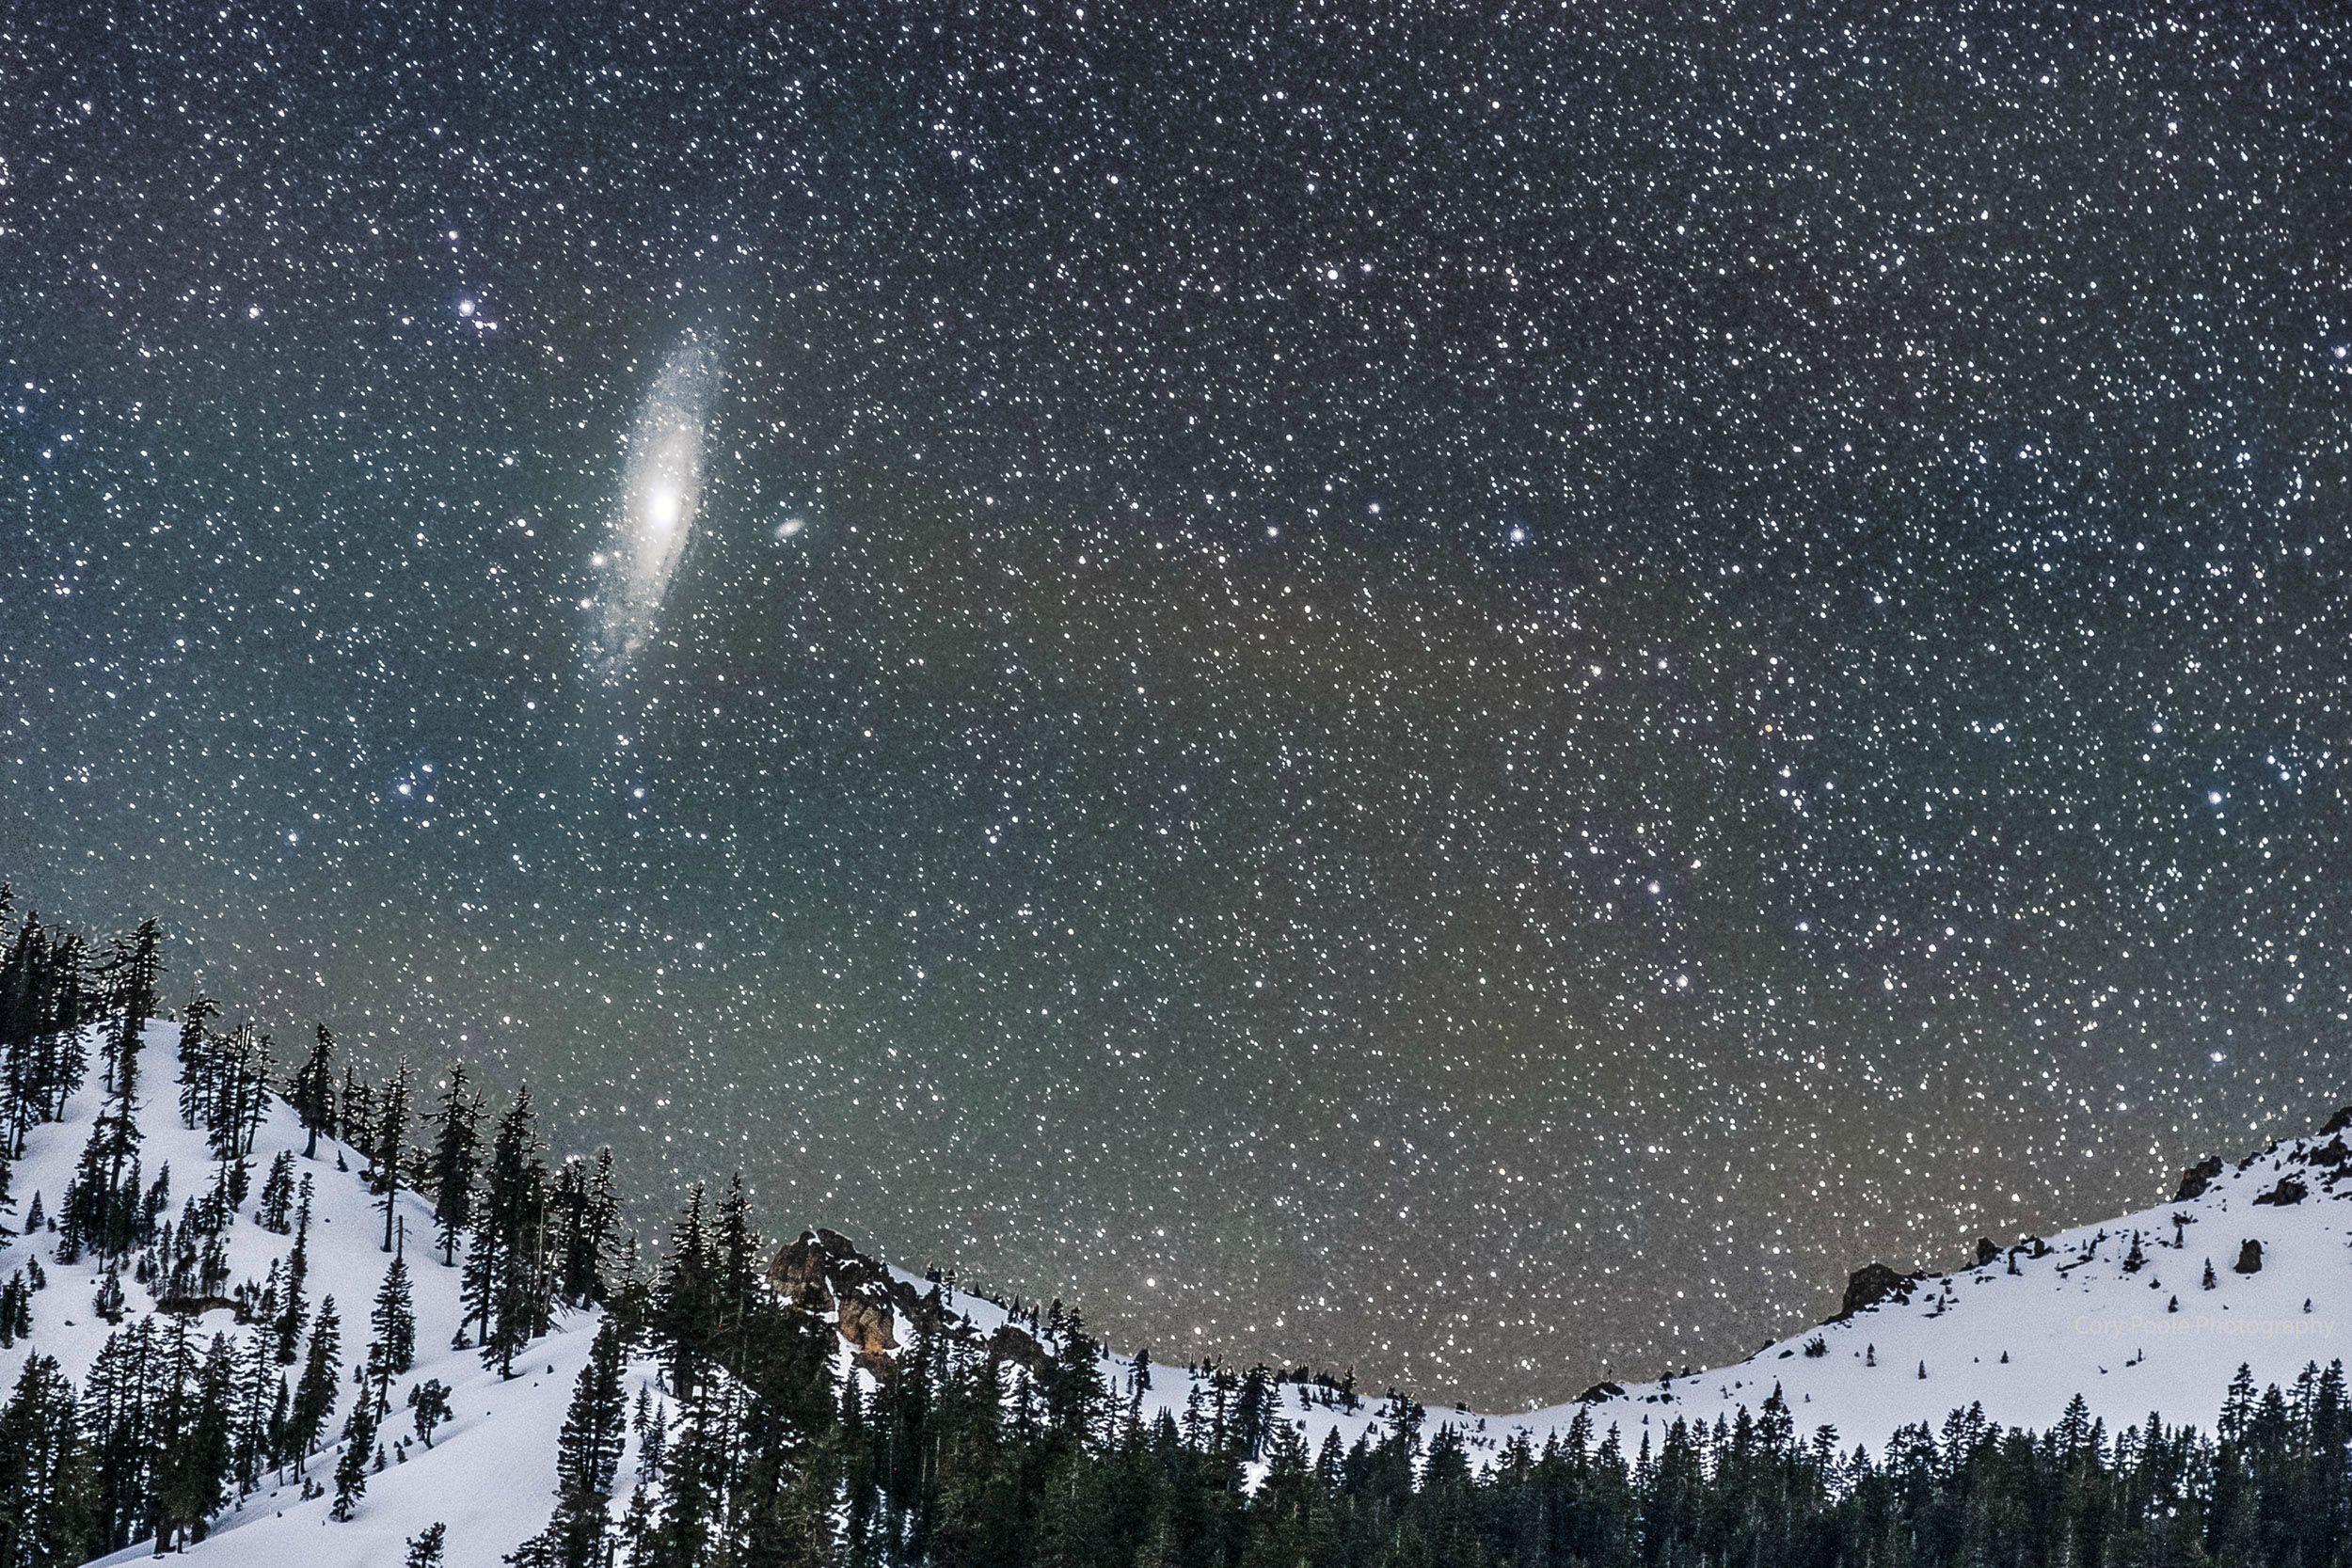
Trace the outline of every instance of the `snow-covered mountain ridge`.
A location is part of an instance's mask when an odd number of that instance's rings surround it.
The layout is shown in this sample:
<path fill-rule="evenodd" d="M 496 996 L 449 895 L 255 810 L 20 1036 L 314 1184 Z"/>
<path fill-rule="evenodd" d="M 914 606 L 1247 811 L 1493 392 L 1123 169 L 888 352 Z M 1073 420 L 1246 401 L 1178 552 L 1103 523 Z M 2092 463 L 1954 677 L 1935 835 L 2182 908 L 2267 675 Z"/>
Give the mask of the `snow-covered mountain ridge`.
<path fill-rule="evenodd" d="M 2352 1359 L 2352 1107 L 2312 1135 L 2276 1145 L 2230 1165 L 2214 1156 L 2188 1170 L 2171 1203 L 2004 1247 L 1980 1241 L 1976 1266 L 1945 1275 L 1904 1275 L 1877 1263 L 1853 1272 L 1840 1314 L 1730 1367 L 1630 1386 L 1601 1384 L 1569 1403 L 1520 1414 L 1432 1413 L 1433 1422 L 1458 1427 L 1472 1451 L 1495 1452 L 1516 1432 L 1539 1446 L 1582 1418 L 1595 1437 L 1616 1426 L 1629 1446 L 1681 1418 L 1708 1423 L 1760 1409 L 1777 1389 L 1803 1434 L 1832 1427 L 1840 1445 L 1879 1449 L 1904 1425 L 1938 1426 L 1954 1410 L 1975 1405 L 1999 1425 L 2049 1430 L 2077 1393 L 2111 1431 L 2159 1413 L 2167 1422 L 2211 1426 L 2241 1365 L 2257 1386 L 2291 1385 L 2305 1366 Z M 810 1231 L 776 1255 L 771 1283 L 834 1317 L 845 1345 L 867 1367 L 882 1367 L 922 1319 L 943 1319 L 1012 1364 L 1044 1366 L 1058 1341 L 1035 1317 L 872 1259 L 835 1231 Z M 1344 1401 L 1333 1386 L 1286 1378 L 1284 1412 L 1315 1448 L 1332 1431 L 1347 1443 L 1386 1419 L 1386 1401 Z M 1179 1416 L 1195 1393 L 1213 1393 L 1216 1372 L 1152 1367 L 1141 1402 Z M 1110 1356 L 1114 1386 L 1131 1388 L 1132 1363 Z"/>

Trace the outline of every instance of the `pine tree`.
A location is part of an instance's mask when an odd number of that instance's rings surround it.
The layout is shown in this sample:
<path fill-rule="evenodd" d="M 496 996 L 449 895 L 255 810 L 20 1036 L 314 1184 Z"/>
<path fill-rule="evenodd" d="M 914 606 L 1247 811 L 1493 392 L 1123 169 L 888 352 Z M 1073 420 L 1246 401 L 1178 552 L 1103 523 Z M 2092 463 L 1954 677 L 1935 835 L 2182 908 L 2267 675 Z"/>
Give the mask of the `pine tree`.
<path fill-rule="evenodd" d="M 334 1473 L 335 1497 L 329 1516 L 340 1523 L 353 1520 L 358 1503 L 366 1490 L 369 1466 L 375 1449 L 377 1424 L 373 1402 L 364 1400 L 356 1405 L 348 1427 L 345 1442 Z"/>
<path fill-rule="evenodd" d="M 334 1039 L 326 1024 L 317 1023 L 314 1046 L 310 1055 L 296 1071 L 290 1086 L 289 1099 L 307 1135 L 304 1158 L 316 1159 L 319 1133 L 334 1132 L 336 1112 L 333 1056 Z"/>
<path fill-rule="evenodd" d="M 412 1386 L 407 1402 L 413 1413 L 413 1424 L 418 1436 L 428 1449 L 433 1447 L 433 1432 L 453 1417 L 448 1386 L 439 1380 L 428 1378 Z"/>
<path fill-rule="evenodd" d="M 234 1461 L 233 1397 L 236 1356 L 225 1336 L 216 1336 L 166 1423 L 167 1438 L 160 1459 L 154 1503 L 157 1552 L 159 1556 L 185 1538 L 194 1542 L 204 1539 L 211 1518 L 227 1501 L 226 1486 Z M 175 1382 L 186 1376 L 176 1370 Z"/>
<path fill-rule="evenodd" d="M 740 1171 L 734 1173 L 719 1205 L 711 1239 L 716 1274 L 716 1327 L 734 1327 L 747 1323 L 755 1303 L 765 1298 L 760 1241 L 751 1222 L 748 1194 Z"/>
<path fill-rule="evenodd" d="M 289 1253 L 281 1308 L 273 1324 L 280 1364 L 291 1365 L 296 1360 L 299 1341 L 308 1312 L 304 1298 L 308 1269 L 308 1254 L 312 1190 L 310 1175 L 305 1173 L 298 1188 L 294 1227 L 294 1243 Z"/>
<path fill-rule="evenodd" d="M 94 1482 L 73 1387 L 53 1357 L 37 1354 L 27 1359 L 0 1415 L 0 1564 L 7 1568 L 48 1568 L 79 1562 L 88 1556 L 87 1544 L 94 1520 Z"/>
<path fill-rule="evenodd" d="M 294 1156 L 290 1150 L 281 1150 L 275 1156 L 262 1186 L 257 1219 L 263 1228 L 281 1235 L 290 1233 L 289 1216 L 294 1193 Z"/>
<path fill-rule="evenodd" d="M 577 1157 L 565 1160 L 558 1169 L 550 1205 L 550 1244 L 554 1272 L 553 1295 L 575 1307 L 588 1307 L 605 1300 L 605 1272 L 612 1255 L 618 1215 L 611 1149 L 604 1148 L 592 1165 Z"/>
<path fill-rule="evenodd" d="M 141 1318 L 135 1324 L 110 1334 L 92 1364 L 85 1387 L 82 1409 L 90 1455 L 91 1493 L 91 1551 L 96 1553 L 126 1547 L 147 1518 L 151 1466 L 155 1441 L 151 1399 L 161 1360 L 157 1354 L 152 1318 Z"/>
<path fill-rule="evenodd" d="M 47 989 L 49 1003 L 40 1048 L 37 1078 L 48 1096 L 42 1118 L 53 1122 L 62 1117 L 69 1099 L 81 1088 L 87 1063 L 82 1026 L 94 1015 L 95 1001 L 86 993 L 82 974 L 85 943 L 79 935 L 72 935 L 60 942 L 54 958 L 55 978 Z"/>
<path fill-rule="evenodd" d="M 278 1443 L 277 1416 L 278 1402 L 288 1398 L 285 1381 L 278 1366 L 273 1338 L 265 1329 L 258 1328 L 248 1333 L 235 1370 L 235 1408 L 232 1423 L 232 1467 L 240 1492 L 252 1490 L 264 1467 L 274 1460 Z"/>
<path fill-rule="evenodd" d="M 140 1028 L 158 1013 L 158 982 L 162 970 L 159 954 L 160 941 L 158 922 L 151 918 L 142 921 L 136 929 L 126 956 L 118 961 L 118 972 L 113 976 L 117 990 L 117 1006 Z"/>
<path fill-rule="evenodd" d="M 178 1050 L 183 1085 L 181 1111 L 183 1126 L 193 1131 L 198 1125 L 202 1109 L 201 1095 L 209 1081 L 204 1069 L 211 1045 L 208 1022 L 219 1015 L 218 1006 L 200 992 L 193 995 L 183 1010 Z"/>
<path fill-rule="evenodd" d="M 453 1265 L 457 1240 L 471 1221 L 474 1186 L 479 1161 L 480 1101 L 471 1092 L 463 1064 L 453 1066 L 435 1117 L 436 1131 L 427 1166 L 434 1196 L 437 1243 L 442 1250 L 444 1266 Z"/>
<path fill-rule="evenodd" d="M 393 1251 L 395 1213 L 405 1145 L 411 1086 L 411 1070 L 405 1056 L 399 1059 L 378 1107 L 374 1132 L 368 1150 L 371 1160 L 370 1186 L 382 1200 L 385 1227 L 381 1251 Z"/>
<path fill-rule="evenodd" d="M 316 1449 L 336 1402 L 341 1378 L 340 1322 L 331 1294 L 323 1299 L 310 1339 L 309 1352 L 294 1393 L 285 1433 L 285 1452 L 299 1474 L 309 1454 Z"/>
<path fill-rule="evenodd" d="M 344 1068 L 340 1100 L 338 1131 L 341 1141 L 365 1153 L 372 1139 L 376 1125 L 372 1093 L 367 1084 L 359 1075 L 356 1064 L 346 1061 Z"/>
<path fill-rule="evenodd" d="M 626 1351 L 618 1331 L 609 1322 L 600 1325 L 578 1381 L 557 1443 L 558 1500 L 551 1521 L 536 1542 L 537 1555 L 530 1560 L 557 1568 L 604 1568 L 611 1546 L 612 1533 L 609 1507 L 625 1442 L 626 1400 L 621 1383 Z"/>
<path fill-rule="evenodd" d="M 446 1525 L 437 1521 L 429 1525 L 417 1535 L 408 1539 L 402 1568 L 443 1568 L 446 1541 Z"/>
<path fill-rule="evenodd" d="M 374 1338 L 370 1357 L 386 1379 L 408 1372 L 414 1367 L 416 1329 L 409 1279 L 404 1258 L 396 1254 L 387 1270 L 370 1317 Z"/>
<path fill-rule="evenodd" d="M 546 1179 L 527 1088 L 518 1089 L 514 1105 L 500 1120 L 494 1133 L 482 1198 L 462 1282 L 464 1299 L 479 1328 L 484 1363 L 511 1377 L 515 1354 L 544 1326 L 548 1286 L 541 1252 L 546 1199 Z"/>
<path fill-rule="evenodd" d="M 146 1014 L 133 1010 L 137 1006 L 152 1007 L 155 966 L 153 921 L 141 925 L 138 945 L 115 962 L 118 989 L 126 1001 L 118 1028 L 108 1037 L 103 1100 L 63 1203 L 61 1259 L 71 1260 L 87 1248 L 107 1262 L 118 1261 L 131 1254 L 140 1238 L 138 1150 L 143 1137 L 138 1122 L 138 1057 Z"/>
<path fill-rule="evenodd" d="M 715 1262 L 706 1212 L 706 1192 L 701 1182 L 692 1183 L 672 1236 L 647 1316 L 656 1340 L 667 1356 L 669 1385 L 681 1400 L 690 1398 L 699 1386 L 703 1357 L 707 1354 L 716 1310 Z"/>

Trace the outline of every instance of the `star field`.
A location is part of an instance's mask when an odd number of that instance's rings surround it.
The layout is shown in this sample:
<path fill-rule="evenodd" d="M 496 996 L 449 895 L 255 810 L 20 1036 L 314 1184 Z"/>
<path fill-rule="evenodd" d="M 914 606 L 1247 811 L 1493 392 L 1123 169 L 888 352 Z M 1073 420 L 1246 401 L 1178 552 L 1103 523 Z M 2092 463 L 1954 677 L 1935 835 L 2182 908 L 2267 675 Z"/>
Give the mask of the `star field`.
<path fill-rule="evenodd" d="M 1729 1359 L 1827 1309 L 1860 1261 L 1949 1263 L 1968 1244 L 2137 1206 L 2185 1160 L 2305 1123 L 2346 1096 L 2352 597 L 2352 24 L 2322 7 L 2199 23 L 2169 8 L 1072 5 L 450 8 L 19 8 L 0 31 L 0 872 L 53 918 L 165 917 L 176 973 L 290 1038 L 319 1017 L 377 1062 L 463 1054 L 659 1188 L 742 1165 L 774 1230 L 830 1222 L 901 1261 L 1079 1304 L 1112 1343 L 1315 1363 L 1494 1406 L 1564 1399 L 1593 1379 Z M 692 497 L 629 477 L 690 407 Z"/>

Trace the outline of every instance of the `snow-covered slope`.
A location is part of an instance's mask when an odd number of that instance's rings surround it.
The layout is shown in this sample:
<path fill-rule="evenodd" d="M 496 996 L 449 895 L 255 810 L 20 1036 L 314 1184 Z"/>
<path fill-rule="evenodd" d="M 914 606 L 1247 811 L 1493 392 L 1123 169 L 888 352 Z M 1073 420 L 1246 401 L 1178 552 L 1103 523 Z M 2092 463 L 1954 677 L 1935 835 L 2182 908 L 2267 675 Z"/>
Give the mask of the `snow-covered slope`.
<path fill-rule="evenodd" d="M 1636 1387 L 1587 1406 L 1596 1423 L 1616 1422 L 1627 1432 L 1679 1417 L 1708 1420 L 1763 1402 L 1778 1384 L 1802 1433 L 1832 1424 L 1847 1446 L 1860 1440 L 1876 1450 L 1896 1428 L 1915 1421 L 1935 1426 L 1953 1409 L 1980 1402 L 1987 1418 L 2003 1425 L 2048 1429 L 2077 1392 L 2112 1431 L 2159 1411 L 2167 1421 L 2211 1428 L 2237 1367 L 2249 1366 L 2256 1387 L 2290 1385 L 2304 1365 L 2352 1359 L 2352 1171 L 2340 1114 L 2324 1135 L 2283 1144 L 2212 1178 L 2202 1194 L 2048 1238 L 2043 1257 L 2021 1245 L 1966 1271 L 1919 1281 L 1908 1292 L 1763 1350 L 1737 1367 Z M 2289 1205 L 2256 1201 L 2284 1182 L 2306 1195 Z M 2236 1273 L 2247 1242 L 2260 1243 L 2260 1272 Z M 1565 1420 L 1565 1408 L 1525 1418 L 1538 1427 Z"/>
<path fill-rule="evenodd" d="M 483 1370 L 478 1352 L 450 1348 L 460 1320 L 458 1275 L 430 1245 L 431 1211 L 414 1197 L 404 1197 L 419 1364 L 394 1386 L 380 1441 L 394 1462 L 373 1478 L 353 1522 L 327 1522 L 328 1497 L 301 1501 L 301 1481 L 263 1486 L 215 1525 L 214 1537 L 190 1550 L 194 1560 L 290 1568 L 400 1561 L 405 1538 L 437 1520 L 447 1523 L 451 1568 L 489 1568 L 547 1520 L 554 1487 L 553 1437 L 593 1332 L 593 1322 L 578 1318 L 531 1348 L 511 1383 Z M 327 1435 L 338 1435 L 355 1397 L 351 1372 L 365 1359 L 369 1310 L 385 1275 L 382 1209 L 364 1188 L 358 1153 L 322 1137 L 315 1161 L 301 1159 L 305 1137 L 291 1108 L 275 1100 L 255 1143 L 255 1188 L 279 1151 L 293 1151 L 297 1171 L 314 1178 L 306 1295 L 313 1310 L 331 1294 L 342 1323 L 343 1381 Z M 80 1385 L 115 1325 L 92 1309 L 101 1272 L 91 1262 L 57 1263 L 56 1233 L 9 1237 L 0 1255 L 0 1279 L 36 1260 L 48 1282 L 32 1295 L 33 1333 L 0 1354 L 0 1391 L 12 1385 L 29 1354 L 49 1354 Z M 145 1033 L 141 1163 L 148 1180 L 169 1165 L 173 1214 L 183 1197 L 207 1189 L 215 1167 L 202 1132 L 183 1128 L 176 1110 L 176 1026 L 155 1022 Z M 29 1215 L 36 1194 L 48 1215 L 56 1214 L 100 1102 L 95 1069 L 59 1122 L 35 1128 L 10 1177 L 19 1219 Z M 231 1282 L 261 1279 L 292 1250 L 293 1239 L 262 1228 L 249 1198 L 228 1238 Z M 405 1403 L 408 1387 L 433 1377 L 451 1387 L 453 1418 L 437 1432 L 430 1451 L 415 1441 Z M 225 1306 L 195 1319 L 200 1340 L 244 1333 Z M 156 1307 L 147 1291 L 126 1278 L 127 1325 Z M 306 1466 L 311 1478 L 331 1477 L 339 1449 L 332 1442 Z M 120 1554 L 126 1562 L 151 1554 L 151 1542 Z"/>
<path fill-rule="evenodd" d="M 447 1354 L 416 1375 L 440 1377 L 452 1386 L 455 1419 L 437 1433 L 431 1451 L 410 1444 L 405 1460 L 371 1478 L 366 1497 L 348 1523 L 329 1518 L 330 1496 L 301 1501 L 298 1486 L 258 1494 L 215 1524 L 214 1534 L 174 1560 L 210 1568 L 393 1568 L 405 1559 L 406 1542 L 437 1521 L 447 1528 L 447 1568 L 497 1568 L 517 1545 L 546 1524 L 553 1502 L 555 1436 L 594 1333 L 578 1323 L 533 1346 L 527 1371 L 504 1384 L 470 1352 Z M 151 1560 L 151 1544 L 136 1545 L 101 1561 L 125 1564 Z M 311 1469 L 332 1469 L 334 1449 Z M 387 1427 L 399 1420 L 401 1393 Z"/>
<path fill-rule="evenodd" d="M 2201 1192 L 2132 1214 L 1999 1250 L 1977 1268 L 1909 1280 L 1873 1269 L 1895 1293 L 1724 1369 L 1631 1386 L 1601 1386 L 1580 1402 L 1515 1416 L 1431 1411 L 1430 1423 L 1459 1427 L 1472 1453 L 1493 1453 L 1517 1431 L 1539 1446 L 1584 1414 L 1596 1438 L 1615 1426 L 1628 1449 L 1679 1418 L 1708 1422 L 1761 1407 L 1777 1387 L 1802 1434 L 1832 1426 L 1843 1449 L 1863 1443 L 1875 1454 L 1899 1427 L 1921 1422 L 1934 1430 L 1953 1410 L 1979 1403 L 1989 1421 L 2045 1431 L 2078 1392 L 2111 1432 L 2156 1414 L 2210 1431 L 2237 1368 L 2249 1366 L 2256 1387 L 2289 1385 L 2308 1363 L 2352 1362 L 2352 1160 L 2345 1148 L 2346 1112 L 2324 1131 L 2207 1175 Z M 1345 1443 L 1385 1422 L 1379 1399 L 1346 1407 L 1319 1386 L 1283 1387 L 1282 1411 L 1314 1447 L 1335 1430 Z M 911 1301 L 933 1287 L 895 1268 L 886 1286 L 872 1281 L 881 1265 L 862 1258 L 831 1265 L 833 1280 L 892 1316 L 895 1338 L 904 1339 Z M 1152 1367 L 1143 1406 L 1181 1416 L 1200 1379 L 1181 1368 Z M 982 1298 L 945 1291 L 941 1304 L 986 1340 L 1009 1324 L 1005 1309 Z M 803 1241 L 797 1271 L 780 1257 L 779 1271 L 796 1277 L 849 1243 L 828 1233 Z M 1130 1364 L 1111 1356 L 1104 1373 L 1121 1395 L 1129 1389 Z M 2259 1244 L 2259 1272 L 2238 1273 L 2250 1243 Z M 872 1340 L 865 1313 L 843 1330 Z M 2257 1202 L 2283 1190 L 2295 1202 Z"/>

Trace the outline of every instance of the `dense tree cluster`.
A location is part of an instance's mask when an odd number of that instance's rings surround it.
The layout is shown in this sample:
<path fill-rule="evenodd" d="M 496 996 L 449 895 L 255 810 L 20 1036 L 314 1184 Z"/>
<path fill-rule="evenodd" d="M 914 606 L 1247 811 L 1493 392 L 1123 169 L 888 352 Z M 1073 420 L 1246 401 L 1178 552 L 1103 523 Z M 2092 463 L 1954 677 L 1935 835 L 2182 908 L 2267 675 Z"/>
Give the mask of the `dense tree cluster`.
<path fill-rule="evenodd" d="M 11 899 L 0 891 L 0 1175 L 32 1127 L 57 1119 L 89 1073 L 88 1040 L 101 1045 L 98 1115 L 54 1217 L 29 1209 L 21 1231 L 54 1243 L 57 1259 L 96 1263 L 100 1281 L 89 1309 L 115 1327 L 78 1390 L 52 1356 L 32 1354 L 0 1411 L 0 1568 L 47 1568 L 151 1541 L 159 1551 L 203 1536 L 219 1510 L 262 1486 L 302 1480 L 323 1448 L 342 1445 L 332 1470 L 335 1518 L 352 1517 L 385 1454 L 377 1440 L 398 1381 L 416 1365 L 416 1328 L 398 1194 L 417 1191 L 433 1203 L 448 1264 L 463 1243 L 469 1305 L 485 1363 L 511 1373 L 515 1353 L 562 1311 L 597 1305 L 613 1254 L 617 1209 L 610 1156 L 549 1168 L 526 1091 L 499 1119 L 490 1160 L 474 1156 L 480 1101 L 454 1069 L 430 1126 L 412 1125 L 410 1070 L 404 1061 L 381 1085 L 337 1058 L 333 1035 L 321 1025 L 311 1052 L 282 1083 L 275 1075 L 270 1041 L 248 1025 L 217 1033 L 218 1008 L 199 996 L 180 1015 L 178 1105 L 184 1126 L 204 1132 L 215 1162 L 210 1180 L 172 1212 L 172 1173 L 141 1169 L 142 1039 L 159 1006 L 160 936 L 151 921 L 92 969 L 77 938 L 52 936 L 34 916 L 10 926 Z M 343 1318 L 331 1295 L 312 1305 L 310 1274 L 312 1174 L 322 1134 L 344 1139 L 367 1164 L 361 1178 L 383 1202 L 388 1264 L 366 1317 L 368 1338 L 355 1390 L 346 1398 Z M 0 1342 L 32 1335 L 48 1275 L 30 1255 L 0 1288 Z M 242 1217 L 293 1242 L 262 1279 L 230 1280 L 227 1237 Z M 252 1193 L 254 1138 L 280 1096 L 308 1132 L 304 1157 L 280 1152 Z M 451 1415 L 448 1388 L 436 1379 L 410 1388 L 406 1402 L 421 1443 Z M 157 1310 L 131 1312 L 131 1291 L 143 1291 Z M 437 1560 L 442 1537 L 429 1531 L 418 1548 Z"/>

